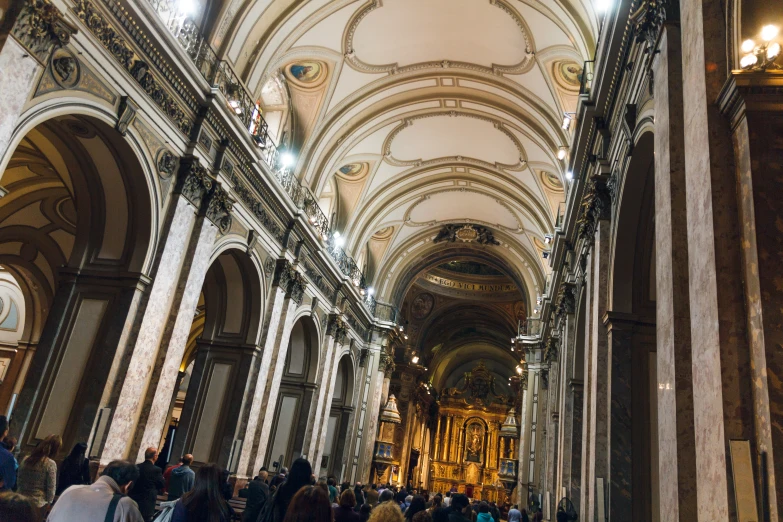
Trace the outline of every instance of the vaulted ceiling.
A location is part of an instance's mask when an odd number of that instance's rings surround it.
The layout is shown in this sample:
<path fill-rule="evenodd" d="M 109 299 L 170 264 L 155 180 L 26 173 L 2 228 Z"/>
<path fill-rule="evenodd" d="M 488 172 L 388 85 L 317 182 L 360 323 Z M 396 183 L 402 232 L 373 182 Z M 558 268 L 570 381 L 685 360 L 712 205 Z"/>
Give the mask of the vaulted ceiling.
<path fill-rule="evenodd" d="M 297 153 L 296 174 L 314 193 L 346 241 L 345 249 L 363 265 L 380 298 L 401 305 L 416 276 L 454 257 L 479 260 L 499 268 L 521 288 L 528 310 L 544 287 L 548 265 L 542 255 L 564 197 L 565 163 L 557 153 L 570 142 L 570 131 L 562 129 L 563 115 L 575 111 L 583 62 L 593 57 L 597 20 L 591 3 L 581 0 L 307 0 L 228 0 L 207 9 L 212 42 L 232 64 L 262 105 L 278 140 Z M 433 242 L 443 225 L 469 223 L 489 228 L 499 244 Z"/>

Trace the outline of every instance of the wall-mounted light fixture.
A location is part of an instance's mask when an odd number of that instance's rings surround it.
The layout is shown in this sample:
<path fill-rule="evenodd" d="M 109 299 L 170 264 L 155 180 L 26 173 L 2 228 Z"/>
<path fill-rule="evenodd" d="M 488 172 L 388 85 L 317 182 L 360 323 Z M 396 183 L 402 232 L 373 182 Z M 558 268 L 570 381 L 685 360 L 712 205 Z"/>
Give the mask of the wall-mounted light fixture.
<path fill-rule="evenodd" d="M 562 129 L 568 131 L 575 117 L 575 113 L 571 112 L 565 112 L 564 115 L 562 125 Z"/>
<path fill-rule="evenodd" d="M 557 155 L 558 159 L 562 161 L 566 158 L 568 151 L 567 147 L 562 147 L 558 150 Z"/>
<path fill-rule="evenodd" d="M 774 63 L 781 51 L 781 44 L 773 40 L 778 37 L 779 31 L 778 27 L 770 24 L 765 26 L 761 29 L 760 36 L 761 43 L 757 43 L 755 39 L 748 39 L 742 42 L 741 46 L 741 50 L 744 54 L 740 61 L 740 65 L 744 70 L 763 71 L 769 69 L 777 70 L 782 69 L 778 64 Z"/>

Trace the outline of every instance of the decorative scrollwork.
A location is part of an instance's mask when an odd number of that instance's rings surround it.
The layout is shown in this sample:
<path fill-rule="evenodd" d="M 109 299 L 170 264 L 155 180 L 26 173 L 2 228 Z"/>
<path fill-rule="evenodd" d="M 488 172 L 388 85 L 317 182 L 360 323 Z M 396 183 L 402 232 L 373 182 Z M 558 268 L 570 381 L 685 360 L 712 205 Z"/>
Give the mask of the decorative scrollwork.
<path fill-rule="evenodd" d="M 215 184 L 213 190 L 211 191 L 205 215 L 210 221 L 218 227 L 223 235 L 230 229 L 232 221 L 231 212 L 233 208 L 233 203 L 228 194 L 219 184 Z"/>
<path fill-rule="evenodd" d="M 549 363 L 554 362 L 557 360 L 559 353 L 559 340 L 554 337 L 550 337 L 547 341 L 544 353 L 544 358 L 545 362 Z"/>
<path fill-rule="evenodd" d="M 495 239 L 492 231 L 486 227 L 468 224 L 447 224 L 438 232 L 437 236 L 433 239 L 433 243 L 445 242 L 475 242 L 484 245 L 500 245 L 500 242 Z"/>
<path fill-rule="evenodd" d="M 73 10 L 77 16 L 111 54 L 145 91 L 159 107 L 177 126 L 184 134 L 189 135 L 193 124 L 191 120 L 174 99 L 162 86 L 150 70 L 149 65 L 138 57 L 130 46 L 123 38 L 118 30 L 105 20 L 103 14 L 95 8 L 89 0 L 78 0 Z"/>
<path fill-rule="evenodd" d="M 582 199 L 580 219 L 577 221 L 578 227 L 578 234 L 579 238 L 593 238 L 598 221 L 609 219 L 611 210 L 611 199 L 607 185 L 603 177 L 595 176 L 589 182 Z"/>
<path fill-rule="evenodd" d="M 157 161 L 157 167 L 161 178 L 166 179 L 172 176 L 176 169 L 177 165 L 177 158 L 171 151 L 164 149 L 159 153 Z"/>
<path fill-rule="evenodd" d="M 47 61 L 49 54 L 56 45 L 65 46 L 70 42 L 70 37 L 78 31 L 63 19 L 62 14 L 49 0 L 27 0 L 21 10 L 12 31 L 13 36 L 34 56 L 44 65 Z"/>
<path fill-rule="evenodd" d="M 212 189 L 213 181 L 206 169 L 198 164 L 198 160 L 190 160 L 187 164 L 182 166 L 181 173 L 181 186 L 179 190 L 181 194 L 185 198 L 198 208 L 201 205 L 202 197 Z"/>

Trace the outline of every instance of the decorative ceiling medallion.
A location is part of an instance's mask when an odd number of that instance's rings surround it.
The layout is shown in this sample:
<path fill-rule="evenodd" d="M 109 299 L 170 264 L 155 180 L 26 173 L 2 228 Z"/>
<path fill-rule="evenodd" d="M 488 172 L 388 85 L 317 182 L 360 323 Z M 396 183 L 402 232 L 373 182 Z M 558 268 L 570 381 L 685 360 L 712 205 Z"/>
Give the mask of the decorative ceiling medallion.
<path fill-rule="evenodd" d="M 467 224 L 461 225 L 453 224 L 449 224 L 444 226 L 433 240 L 433 243 L 448 242 L 452 243 L 457 241 L 464 242 L 476 242 L 482 245 L 500 245 L 500 242 L 495 239 L 493 233 L 487 228 L 482 226 Z"/>
<path fill-rule="evenodd" d="M 336 174 L 338 177 L 350 181 L 356 181 L 363 178 L 369 171 L 369 165 L 366 163 L 349 163 L 339 168 Z"/>
<path fill-rule="evenodd" d="M 545 171 L 541 171 L 540 174 L 542 183 L 546 189 L 555 192 L 563 192 L 563 185 L 559 178 L 556 174 L 549 172 Z"/>
<path fill-rule="evenodd" d="M 566 90 L 578 91 L 581 83 L 583 67 L 572 60 L 563 60 L 554 62 L 553 67 L 553 75 L 559 85 Z"/>
<path fill-rule="evenodd" d="M 395 229 L 393 226 L 389 226 L 375 232 L 372 236 L 371 239 L 378 241 L 387 240 L 390 238 Z"/>
<path fill-rule="evenodd" d="M 434 297 L 428 293 L 421 293 L 414 300 L 411 307 L 411 313 L 414 318 L 419 320 L 424 319 L 430 315 L 434 307 Z"/>
<path fill-rule="evenodd" d="M 325 63 L 319 61 L 307 60 L 302 60 L 291 63 L 285 67 L 285 75 L 287 80 L 297 86 L 309 89 L 315 87 L 320 86 L 326 78 L 327 67 Z"/>
<path fill-rule="evenodd" d="M 498 75 L 507 74 L 522 74 L 532 69 L 535 64 L 535 49 L 531 32 L 521 15 L 509 4 L 502 0 L 486 0 L 489 5 L 499 8 L 512 18 L 522 33 L 525 43 L 525 55 L 519 63 L 510 65 L 504 65 L 494 64 L 490 67 L 459 61 L 453 61 L 446 59 L 429 61 L 400 66 L 396 63 L 378 65 L 366 63 L 358 57 L 354 44 L 354 38 L 358 27 L 367 16 L 373 11 L 383 7 L 383 3 L 379 0 L 371 0 L 356 13 L 350 21 L 343 40 L 343 54 L 347 62 L 357 70 L 369 73 L 384 73 L 399 74 L 418 70 L 434 68 L 452 68 L 472 70 Z"/>

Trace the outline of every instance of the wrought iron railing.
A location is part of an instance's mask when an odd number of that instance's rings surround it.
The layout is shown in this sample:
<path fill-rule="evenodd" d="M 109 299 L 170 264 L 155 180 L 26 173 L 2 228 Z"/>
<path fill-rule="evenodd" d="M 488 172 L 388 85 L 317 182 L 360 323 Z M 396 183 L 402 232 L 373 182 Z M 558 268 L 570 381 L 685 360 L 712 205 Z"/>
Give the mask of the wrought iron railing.
<path fill-rule="evenodd" d="M 322 240 L 327 242 L 329 252 L 342 274 L 348 277 L 363 297 L 370 297 L 364 275 L 356 263 L 345 251 L 334 244 L 329 221 L 310 189 L 302 185 L 288 166 L 283 164 L 281 151 L 270 135 L 268 125 L 261 113 L 261 109 L 248 90 L 227 61 L 218 59 L 216 54 L 201 33 L 197 25 L 177 8 L 177 4 L 171 0 L 148 0 L 152 7 L 203 76 L 225 99 L 227 105 L 248 131 L 261 152 L 262 158 L 274 173 L 281 185 L 297 207 L 301 209 Z M 365 303 L 370 307 L 370 303 L 365 298 Z"/>
<path fill-rule="evenodd" d="M 584 65 L 580 81 L 580 94 L 589 94 L 592 87 L 593 78 L 594 72 L 594 60 L 584 61 Z"/>
<path fill-rule="evenodd" d="M 540 318 L 528 318 L 522 327 L 522 331 L 523 335 L 528 336 L 533 336 L 541 334 L 541 327 L 542 323 Z"/>
<path fill-rule="evenodd" d="M 373 300 L 374 304 L 373 308 L 374 312 L 373 314 L 378 320 L 392 323 L 396 323 L 398 318 L 398 309 L 394 306 L 390 304 Z"/>

